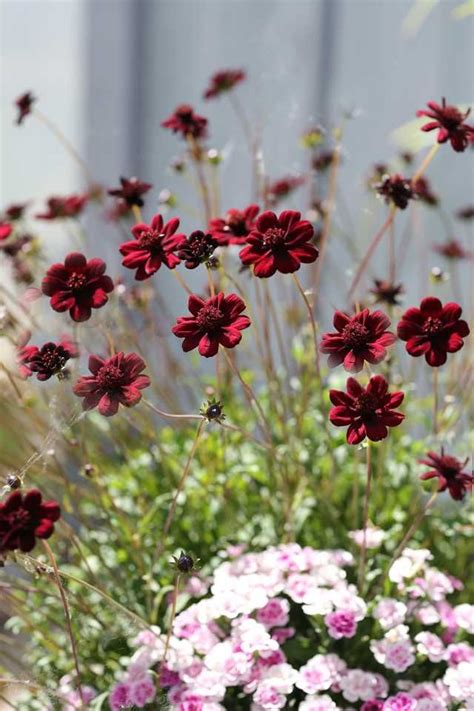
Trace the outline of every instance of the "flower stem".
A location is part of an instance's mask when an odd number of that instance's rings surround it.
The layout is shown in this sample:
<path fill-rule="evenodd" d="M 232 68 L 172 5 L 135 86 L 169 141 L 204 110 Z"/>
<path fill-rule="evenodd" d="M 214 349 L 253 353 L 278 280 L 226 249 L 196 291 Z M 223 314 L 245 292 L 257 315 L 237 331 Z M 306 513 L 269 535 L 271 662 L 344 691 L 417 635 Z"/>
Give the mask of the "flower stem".
<path fill-rule="evenodd" d="M 53 569 L 55 579 L 61 599 L 65 615 L 68 634 L 70 640 L 77 680 L 78 691 L 82 707 L 86 708 L 81 682 L 81 677 L 76 644 L 73 632 L 69 608 L 65 593 L 61 580 L 54 554 L 48 543 L 44 540 L 42 540 L 43 546 L 47 554 Z"/>
<path fill-rule="evenodd" d="M 438 374 L 438 370 L 435 366 L 433 369 L 433 432 L 435 436 L 438 434 L 439 426 L 438 428 L 439 410 L 439 389 Z"/>
<path fill-rule="evenodd" d="M 160 673 L 158 677 L 158 682 L 160 682 L 166 664 L 166 660 L 170 642 L 172 631 L 173 625 L 176 615 L 177 600 L 178 596 L 180 579 L 180 573 L 178 572 L 175 580 L 173 592 L 171 614 L 169 624 L 162 661 L 160 667 Z"/>
<path fill-rule="evenodd" d="M 178 282 L 182 288 L 186 291 L 188 295 L 191 295 L 193 292 L 179 272 L 175 269 L 173 269 L 172 272 Z"/>
<path fill-rule="evenodd" d="M 393 221 L 397 210 L 397 206 L 393 205 L 390 208 L 388 216 L 386 220 L 381 227 L 376 233 L 372 239 L 362 261 L 359 266 L 354 277 L 348 292 L 348 298 L 352 297 L 366 269 L 375 250 L 385 233 L 389 228 Z"/>
<path fill-rule="evenodd" d="M 133 206 L 132 204 L 132 209 L 136 222 L 136 223 L 140 223 L 143 221 L 142 218 L 141 210 L 139 206 L 134 204 Z"/>
<path fill-rule="evenodd" d="M 321 277 L 323 264 L 327 253 L 327 246 L 333 218 L 337 187 L 337 178 L 340 161 L 340 147 L 339 142 L 333 153 L 333 157 L 331 163 L 328 185 L 327 205 L 324 216 L 322 234 L 320 244 L 320 253 L 316 265 L 314 290 L 318 293 Z"/>
<path fill-rule="evenodd" d="M 238 368 L 232 360 L 226 350 L 227 349 L 223 349 L 224 356 L 229 366 L 240 382 L 250 404 L 254 404 L 261 420 L 261 426 L 262 426 L 269 443 L 271 443 L 272 439 L 271 431 L 263 410 L 251 386 L 245 382 Z"/>
<path fill-rule="evenodd" d="M 160 555 L 164 549 L 166 544 L 166 538 L 172 523 L 176 509 L 178 497 L 183 490 L 189 474 L 191 465 L 199 444 L 203 428 L 205 424 L 205 419 L 202 417 L 197 428 L 192 448 L 185 465 L 175 493 L 166 519 L 162 534 L 160 543 L 157 547 L 156 558 Z"/>
<path fill-rule="evenodd" d="M 36 109 L 32 112 L 39 121 L 45 125 L 55 136 L 62 144 L 66 150 L 80 167 L 84 174 L 89 185 L 93 184 L 93 180 L 89 170 L 85 162 L 70 142 L 54 122 L 41 112 Z"/>
<path fill-rule="evenodd" d="M 212 212 L 209 191 L 205 175 L 203 170 L 203 166 L 201 158 L 202 156 L 202 150 L 198 143 L 192 134 L 188 134 L 187 138 L 190 148 L 190 154 L 196 169 L 196 173 L 200 192 L 203 203 L 206 224 L 209 222 L 212 216 Z"/>
<path fill-rule="evenodd" d="M 366 463 L 367 465 L 367 476 L 364 502 L 363 521 L 363 538 L 361 552 L 358 581 L 358 586 L 360 594 L 363 594 L 366 561 L 367 541 L 367 531 L 369 515 L 369 508 L 372 478 L 372 468 L 371 445 L 368 440 L 367 447 Z"/>
<path fill-rule="evenodd" d="M 171 419 L 184 419 L 189 420 L 194 419 L 201 420 L 205 419 L 202 415 L 192 414 L 178 414 L 168 413 L 162 410 L 143 397 L 142 402 L 150 408 L 154 412 L 164 418 Z"/>
<path fill-rule="evenodd" d="M 411 179 L 412 183 L 414 183 L 425 173 L 427 168 L 433 159 L 440 148 L 441 144 L 437 143 L 432 146 L 432 147 Z"/>
<path fill-rule="evenodd" d="M 295 273 L 293 272 L 292 277 L 299 292 L 305 304 L 307 310 L 312 333 L 315 355 L 316 372 L 320 384 L 321 382 L 320 359 L 317 332 L 317 328 L 312 306 L 307 297 L 299 279 Z"/>

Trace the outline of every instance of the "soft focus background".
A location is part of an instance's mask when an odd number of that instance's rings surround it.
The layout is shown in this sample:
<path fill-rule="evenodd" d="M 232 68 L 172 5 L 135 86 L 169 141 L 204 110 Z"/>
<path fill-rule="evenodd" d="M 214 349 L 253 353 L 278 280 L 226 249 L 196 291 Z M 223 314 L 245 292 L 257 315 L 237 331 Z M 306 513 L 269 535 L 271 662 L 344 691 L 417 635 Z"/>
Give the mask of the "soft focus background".
<path fill-rule="evenodd" d="M 237 90 L 240 98 L 256 125 L 262 126 L 265 168 L 272 179 L 307 170 L 308 156 L 297 141 L 302 132 L 317 121 L 329 129 L 340 125 L 344 111 L 354 111 L 356 117 L 347 123 L 343 141 L 344 155 L 333 231 L 353 241 L 361 254 L 386 211 L 382 203 L 367 194 L 366 181 L 373 163 L 389 161 L 397 156 L 396 129 L 413 120 L 417 109 L 445 95 L 449 102 L 468 106 L 473 96 L 474 61 L 472 2 L 459 0 L 1 0 L 1 137 L 2 161 L 0 204 L 83 190 L 83 178 L 60 144 L 35 119 L 14 127 L 13 99 L 27 89 L 39 97 L 39 108 L 59 125 L 84 157 L 94 177 L 108 187 L 117 185 L 119 175 L 137 175 L 155 186 L 147 205 L 146 217 L 158 210 L 157 197 L 161 189 L 171 189 L 182 203 L 193 201 L 187 181 L 171 172 L 168 163 L 182 151 L 182 143 L 159 125 L 178 103 L 189 102 L 210 119 L 210 146 L 223 151 L 226 158 L 222 166 L 222 209 L 245 206 L 250 198 L 249 159 L 242 133 L 227 98 L 205 103 L 201 97 L 210 75 L 219 68 L 244 67 L 249 80 Z M 432 245 L 454 235 L 466 245 L 470 237 L 466 225 L 452 220 L 453 211 L 473 200 L 473 173 L 469 152 L 457 154 L 447 147 L 428 169 L 434 190 L 443 196 L 442 212 L 416 205 L 404 236 L 412 248 L 399 275 L 408 286 L 407 300 L 417 300 L 428 291 L 431 267 L 447 267 L 431 250 Z M 340 303 L 355 262 L 343 239 L 332 238 L 329 257 L 331 275 L 320 300 L 329 310 Z M 116 228 L 88 216 L 95 254 L 119 267 Z M 70 246 L 62 226 L 38 224 L 56 257 L 63 256 Z M 307 189 L 303 187 L 282 206 L 306 210 Z M 469 285 L 470 264 L 463 263 L 457 278 L 465 294 Z M 414 131 L 416 149 L 433 143 L 434 135 Z M 203 227 L 178 207 L 185 231 Z M 385 276 L 386 262 L 377 253 L 372 276 Z M 396 218 L 399 243 L 408 218 L 403 213 Z M 450 283 L 437 288 L 441 298 L 452 298 Z M 165 283 L 176 291 L 176 284 L 164 274 Z"/>

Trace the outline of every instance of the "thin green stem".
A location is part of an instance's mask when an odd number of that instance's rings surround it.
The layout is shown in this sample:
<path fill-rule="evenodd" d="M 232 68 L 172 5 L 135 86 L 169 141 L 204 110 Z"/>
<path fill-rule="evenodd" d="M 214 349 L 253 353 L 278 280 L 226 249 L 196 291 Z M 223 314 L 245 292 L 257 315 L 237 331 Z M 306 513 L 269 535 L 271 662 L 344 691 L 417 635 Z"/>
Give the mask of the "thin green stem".
<path fill-rule="evenodd" d="M 360 561 L 358 581 L 358 588 L 361 595 L 363 595 L 366 562 L 367 540 L 367 531 L 369 516 L 370 499 L 372 479 L 372 468 L 371 445 L 368 440 L 366 460 L 367 470 L 367 475 L 364 501 L 363 522 L 363 539 L 362 543 Z"/>

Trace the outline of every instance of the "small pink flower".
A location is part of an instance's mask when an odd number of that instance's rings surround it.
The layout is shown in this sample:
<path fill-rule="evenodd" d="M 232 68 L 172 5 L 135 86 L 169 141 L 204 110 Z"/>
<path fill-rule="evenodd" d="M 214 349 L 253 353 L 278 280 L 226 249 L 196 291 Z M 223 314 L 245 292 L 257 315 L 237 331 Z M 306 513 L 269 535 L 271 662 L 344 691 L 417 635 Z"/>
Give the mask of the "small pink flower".
<path fill-rule="evenodd" d="M 152 679 L 149 675 L 145 675 L 140 678 L 131 684 L 129 692 L 131 702 L 140 708 L 151 702 L 154 699 L 156 692 L 155 686 Z"/>
<path fill-rule="evenodd" d="M 403 672 L 414 663 L 415 659 L 412 650 L 411 644 L 405 641 L 400 641 L 390 645 L 389 645 L 386 651 L 385 664 L 386 667 L 397 672 Z"/>
<path fill-rule="evenodd" d="M 287 600 L 279 598 L 273 598 L 262 608 L 257 612 L 257 620 L 261 623 L 270 628 L 272 627 L 283 626 L 287 624 L 289 617 L 289 604 Z"/>
<path fill-rule="evenodd" d="M 355 615 L 352 611 L 344 610 L 339 610 L 328 614 L 325 618 L 325 622 L 327 626 L 329 635 L 334 639 L 351 638 L 355 635 L 357 628 L 357 624 Z"/>
<path fill-rule="evenodd" d="M 131 708 L 132 704 L 130 694 L 131 686 L 125 682 L 119 682 L 113 689 L 109 697 L 109 704 L 111 711 L 121 711 L 127 708 Z"/>
<path fill-rule="evenodd" d="M 384 703 L 383 707 L 383 711 L 413 711 L 416 707 L 417 703 L 415 699 L 411 696 L 403 692 L 402 692 L 388 698 Z"/>

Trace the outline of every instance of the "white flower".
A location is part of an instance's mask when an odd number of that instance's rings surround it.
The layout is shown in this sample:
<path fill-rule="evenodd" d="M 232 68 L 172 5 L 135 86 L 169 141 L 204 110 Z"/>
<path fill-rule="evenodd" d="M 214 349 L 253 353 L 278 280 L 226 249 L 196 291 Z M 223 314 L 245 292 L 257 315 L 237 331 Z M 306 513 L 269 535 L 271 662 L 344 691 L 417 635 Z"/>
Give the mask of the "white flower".
<path fill-rule="evenodd" d="M 474 700 L 474 662 L 462 662 L 456 667 L 452 667 L 447 670 L 444 676 L 443 680 L 448 688 L 451 695 L 454 699 L 462 701 Z"/>
<path fill-rule="evenodd" d="M 372 612 L 372 616 L 379 621 L 380 624 L 383 629 L 390 629 L 404 622 L 407 611 L 407 606 L 403 603 L 391 598 L 383 598 L 378 603 Z"/>
<path fill-rule="evenodd" d="M 471 634 L 474 634 L 474 605 L 463 603 L 465 604 L 458 605 L 454 607 L 454 616 L 457 624 L 463 629 L 467 631 Z"/>
<path fill-rule="evenodd" d="M 445 647 L 441 639 L 436 635 L 429 632 L 420 632 L 415 636 L 415 640 L 417 643 L 417 649 L 419 653 L 427 656 L 434 663 L 438 662 L 444 659 L 445 655 Z"/>

